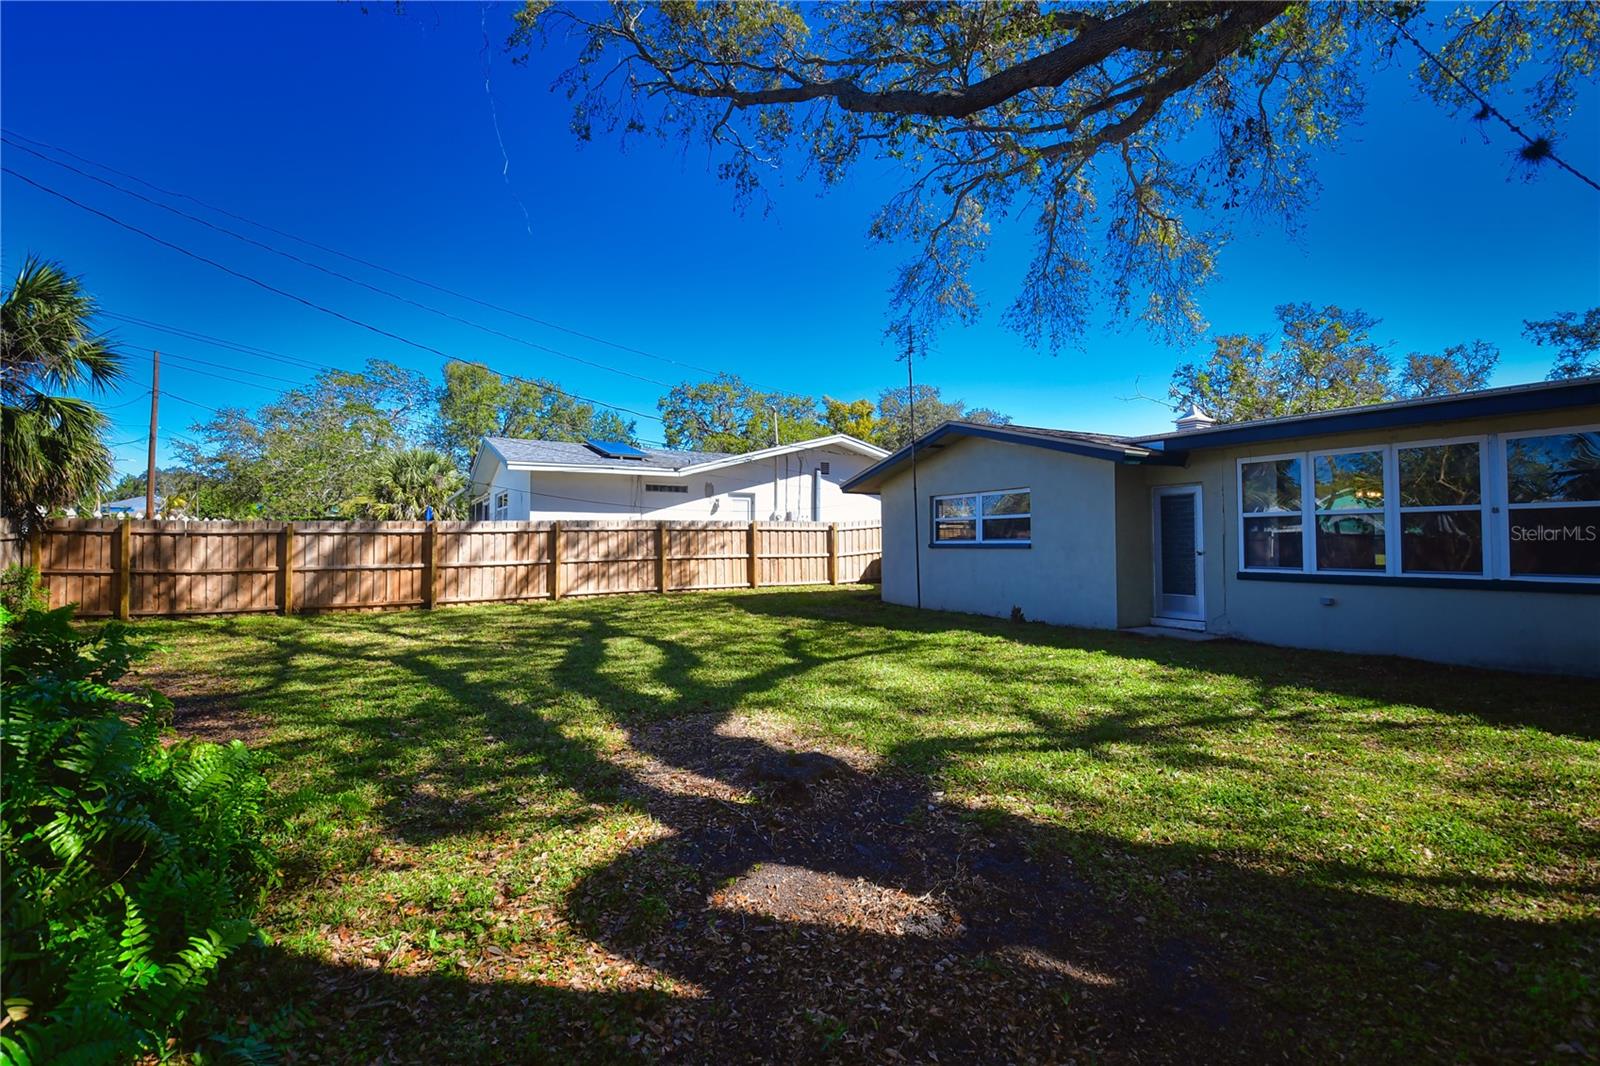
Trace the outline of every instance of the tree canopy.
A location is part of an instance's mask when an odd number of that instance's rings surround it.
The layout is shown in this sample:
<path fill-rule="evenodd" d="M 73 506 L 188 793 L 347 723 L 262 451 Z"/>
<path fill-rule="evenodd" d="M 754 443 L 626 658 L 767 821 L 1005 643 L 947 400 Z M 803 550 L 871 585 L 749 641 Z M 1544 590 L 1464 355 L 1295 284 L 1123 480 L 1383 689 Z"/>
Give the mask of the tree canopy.
<path fill-rule="evenodd" d="M 668 447 L 700 451 L 742 453 L 820 435 L 827 431 L 818 410 L 818 401 L 812 397 L 757 389 L 733 374 L 724 373 L 709 381 L 681 383 L 658 402 Z"/>
<path fill-rule="evenodd" d="M 1573 311 L 1562 312 L 1547 320 L 1524 322 L 1524 335 L 1540 346 L 1548 345 L 1556 349 L 1556 359 L 1548 376 L 1551 381 L 1600 374 L 1600 306 L 1588 310 L 1581 315 Z"/>
<path fill-rule="evenodd" d="M 1398 369 L 1372 333 L 1380 321 L 1360 310 L 1300 303 L 1280 305 L 1274 310 L 1280 325 L 1276 335 L 1224 334 L 1213 338 L 1213 353 L 1203 362 L 1182 363 L 1174 372 L 1168 395 L 1178 410 L 1193 404 L 1222 423 L 1314 412 L 1400 398 L 1442 395 L 1484 387 L 1500 355 L 1493 345 L 1480 341 L 1451 346 L 1438 353 L 1410 353 Z"/>
<path fill-rule="evenodd" d="M 0 510 L 26 530 L 50 511 L 87 499 L 108 480 L 114 467 L 103 437 L 109 421 L 89 400 L 61 394 L 73 390 L 104 391 L 122 375 L 121 358 L 108 340 L 94 329 L 95 302 L 79 281 L 59 265 L 29 255 L 0 305 L 0 446 L 5 468 L 0 484 Z"/>
<path fill-rule="evenodd" d="M 422 374 L 374 358 L 362 372 L 322 371 L 308 387 L 290 389 L 253 413 L 231 408 L 192 428 L 198 439 L 177 445 L 184 465 L 210 485 L 201 501 L 206 513 L 238 518 L 293 518 L 333 516 L 349 510 L 348 502 L 369 495 L 387 454 L 417 441 L 433 402 L 433 389 Z"/>
<path fill-rule="evenodd" d="M 487 436 L 507 436 L 578 442 L 590 438 L 635 442 L 637 426 L 614 412 L 578 400 L 547 379 L 511 379 L 477 363 L 451 362 L 444 366 L 444 386 L 438 391 L 436 420 L 430 439 L 458 466 L 464 468 L 470 463 L 480 438 Z"/>
<path fill-rule="evenodd" d="M 1361 112 L 1371 70 L 1383 59 L 1415 65 L 1417 88 L 1436 104 L 1508 131 L 1528 166 L 1552 162 L 1588 182 L 1556 152 L 1579 83 L 1596 75 L 1600 6 L 1575 2 L 1429 5 L 1409 0 L 1339 4 L 1264 2 L 1059 4 L 645 4 L 564 4 L 527 0 L 509 44 L 526 61 L 550 37 L 580 40 L 578 60 L 557 79 L 571 100 L 576 136 L 677 136 L 706 148 L 742 203 L 760 195 L 769 178 L 800 172 L 834 185 L 860 165 L 886 160 L 904 169 L 905 182 L 870 222 L 870 237 L 911 246 L 891 292 L 891 332 L 912 345 L 945 321 L 970 322 L 981 309 L 969 277 L 996 224 L 1018 215 L 1034 228 L 1035 253 L 1004 319 L 1029 342 L 1053 350 L 1082 336 L 1096 307 L 1143 318 L 1163 337 L 1190 336 L 1205 325 L 1197 295 L 1217 270 L 1217 255 L 1240 217 L 1264 216 L 1291 223 L 1318 192 L 1315 160 Z"/>
<path fill-rule="evenodd" d="M 986 408 L 968 408 L 963 400 L 944 401 L 939 388 L 918 383 L 915 393 L 915 419 L 911 417 L 911 391 L 904 387 L 884 390 L 879 396 L 877 427 L 871 442 L 890 450 L 898 449 L 946 421 L 957 420 L 993 424 L 1008 424 L 1012 419 L 1008 416 Z"/>

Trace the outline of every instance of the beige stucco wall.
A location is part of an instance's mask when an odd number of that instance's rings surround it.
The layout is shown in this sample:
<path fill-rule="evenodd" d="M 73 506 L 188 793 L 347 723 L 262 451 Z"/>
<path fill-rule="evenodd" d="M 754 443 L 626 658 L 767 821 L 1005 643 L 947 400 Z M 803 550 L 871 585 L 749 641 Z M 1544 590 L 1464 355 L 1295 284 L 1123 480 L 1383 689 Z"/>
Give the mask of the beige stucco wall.
<path fill-rule="evenodd" d="M 910 475 L 903 469 L 885 484 L 882 494 L 884 525 L 883 598 L 895 603 L 915 603 L 914 553 L 921 552 L 924 607 L 1004 616 L 1019 605 L 1030 620 L 1110 628 L 1148 624 L 1152 614 L 1151 490 L 1158 485 L 1198 484 L 1202 488 L 1203 606 L 1208 631 L 1265 643 L 1415 658 L 1505 669 L 1600 675 L 1600 594 L 1568 585 L 1535 590 L 1240 579 L 1239 573 L 1237 459 L 1302 451 L 1600 424 L 1600 407 L 1287 440 L 1243 447 L 1192 452 L 1186 467 L 1130 466 L 1027 446 L 970 438 L 957 440 L 918 464 L 920 540 L 913 536 Z M 1026 486 L 1033 490 L 1033 548 L 1026 550 L 928 547 L 928 501 L 933 495 Z"/>
<path fill-rule="evenodd" d="M 1107 628 L 1117 625 L 1114 465 L 1105 461 L 988 440 L 967 439 L 918 461 L 917 500 L 914 505 L 909 469 L 888 481 L 881 494 L 884 516 L 883 599 L 907 605 L 916 603 L 916 559 L 920 552 L 923 607 L 1006 617 L 1018 606 L 1029 620 Z M 1025 487 L 1032 491 L 1032 548 L 929 547 L 929 502 L 932 496 Z M 913 512 L 919 529 L 913 533 Z"/>
<path fill-rule="evenodd" d="M 1130 544 L 1141 534 L 1120 517 L 1144 513 L 1142 557 L 1130 547 L 1119 580 L 1119 617 L 1123 625 L 1147 623 L 1151 612 L 1150 487 L 1159 484 L 1199 483 L 1203 489 L 1204 589 L 1208 631 L 1272 644 L 1402 656 L 1487 667 L 1600 675 L 1600 594 L 1556 585 L 1549 592 L 1240 579 L 1239 572 L 1237 460 L 1256 456 L 1594 424 L 1600 423 L 1600 406 L 1529 415 L 1519 415 L 1375 432 L 1365 431 L 1192 452 L 1187 468 L 1131 467 L 1118 472 L 1119 542 Z"/>

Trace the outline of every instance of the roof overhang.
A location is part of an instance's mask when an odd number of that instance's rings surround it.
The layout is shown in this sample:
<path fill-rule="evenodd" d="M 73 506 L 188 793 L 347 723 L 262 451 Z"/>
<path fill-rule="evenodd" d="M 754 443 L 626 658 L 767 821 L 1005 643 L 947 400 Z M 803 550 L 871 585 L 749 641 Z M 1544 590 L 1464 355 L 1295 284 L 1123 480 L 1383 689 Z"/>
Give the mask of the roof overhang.
<path fill-rule="evenodd" d="M 1370 431 L 1505 415 L 1549 411 L 1600 404 L 1600 377 L 1588 377 L 1567 381 L 1545 382 L 1443 397 L 1437 397 L 1235 424 L 1141 438 L 1137 442 L 1154 448 L 1189 450 L 1243 445 L 1356 431 Z"/>
<path fill-rule="evenodd" d="M 1155 449 L 1131 442 L 1125 443 L 1107 442 L 1031 430 L 1027 427 L 1014 427 L 963 422 L 946 422 L 841 485 L 846 492 L 877 493 L 888 478 L 894 475 L 916 455 L 941 449 L 962 439 L 972 438 L 987 439 L 1102 460 L 1119 464 L 1144 465 L 1183 466 L 1187 457 L 1180 451 Z"/>
<path fill-rule="evenodd" d="M 628 461 L 604 464 L 580 464 L 509 460 L 487 439 L 481 442 L 480 455 L 484 449 L 492 450 L 508 470 L 629 476 L 647 476 L 665 479 L 694 477 L 718 470 L 795 453 L 834 447 L 856 452 L 869 458 L 878 459 L 888 455 L 887 451 L 846 434 L 835 434 L 745 453 L 741 453 L 676 468 L 662 467 L 639 461 Z"/>

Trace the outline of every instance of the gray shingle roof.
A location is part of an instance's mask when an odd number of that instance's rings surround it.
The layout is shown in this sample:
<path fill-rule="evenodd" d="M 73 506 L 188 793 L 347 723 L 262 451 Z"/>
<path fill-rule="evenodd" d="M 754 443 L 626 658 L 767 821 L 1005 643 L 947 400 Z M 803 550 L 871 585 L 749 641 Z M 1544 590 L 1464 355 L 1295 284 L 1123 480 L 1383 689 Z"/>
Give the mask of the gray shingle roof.
<path fill-rule="evenodd" d="M 570 466 L 619 467 L 674 470 L 729 457 L 732 453 L 697 452 L 642 448 L 646 458 L 639 460 L 626 460 L 607 457 L 599 454 L 580 442 L 552 441 L 519 438 L 489 437 L 485 440 L 503 455 L 507 462 Z"/>

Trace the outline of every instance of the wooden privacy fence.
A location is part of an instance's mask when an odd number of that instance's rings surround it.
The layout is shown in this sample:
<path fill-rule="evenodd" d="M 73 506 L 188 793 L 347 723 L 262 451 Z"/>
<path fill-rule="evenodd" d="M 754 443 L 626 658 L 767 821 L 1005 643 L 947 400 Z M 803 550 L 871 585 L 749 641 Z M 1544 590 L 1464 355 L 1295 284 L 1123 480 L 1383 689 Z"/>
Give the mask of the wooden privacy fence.
<path fill-rule="evenodd" d="M 748 523 L 612 521 L 534 522 L 204 522 L 164 520 L 56 519 L 27 541 L 0 523 L 0 565 L 29 562 L 40 570 L 52 607 L 77 602 L 80 615 L 130 617 L 398 608 L 545 599 L 587 595 L 878 581 L 882 531 L 879 523 Z"/>

